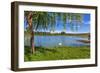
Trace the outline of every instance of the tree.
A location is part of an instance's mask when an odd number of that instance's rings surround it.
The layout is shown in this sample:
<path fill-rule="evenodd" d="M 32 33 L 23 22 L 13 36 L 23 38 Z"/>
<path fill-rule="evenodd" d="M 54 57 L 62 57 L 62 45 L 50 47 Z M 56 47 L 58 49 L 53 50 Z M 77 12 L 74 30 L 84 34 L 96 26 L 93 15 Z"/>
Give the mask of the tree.
<path fill-rule="evenodd" d="M 34 43 L 34 31 L 36 31 L 38 29 L 42 29 L 46 30 L 48 27 L 49 22 L 48 24 L 49 20 L 48 17 L 49 19 L 49 14 L 46 12 L 36 12 L 26 11 L 24 16 L 28 19 L 27 20 L 29 27 L 30 39 L 31 53 L 34 53 L 35 52 Z"/>
<path fill-rule="evenodd" d="M 28 13 L 27 11 L 26 15 L 27 13 L 26 17 L 28 22 L 30 33 L 30 40 L 31 52 L 33 53 L 35 51 L 34 46 L 34 41 L 33 43 L 34 37 L 34 32 L 32 28 L 33 26 L 32 25 L 33 21 L 31 20 L 33 20 L 32 16 L 33 18 L 33 13 L 31 12 Z"/>
<path fill-rule="evenodd" d="M 73 24 L 72 22 L 75 20 L 79 20 L 77 21 L 81 22 L 82 18 L 81 14 L 71 13 L 64 13 L 50 12 L 43 12 L 37 11 L 39 12 L 33 11 L 34 12 L 30 11 L 25 11 L 25 15 L 24 15 L 27 19 L 27 20 L 29 27 L 30 34 L 30 38 L 31 52 L 34 53 L 35 52 L 34 43 L 34 31 L 36 31 L 40 29 L 43 30 L 41 29 L 46 30 L 48 30 L 49 28 L 49 30 L 54 32 L 56 24 L 56 21 L 57 17 L 60 17 L 63 23 L 63 27 L 64 31 L 63 32 L 67 31 L 66 30 L 66 25 L 67 19 L 68 21 L 71 25 L 72 29 L 73 27 L 72 28 Z"/>
<path fill-rule="evenodd" d="M 82 20 L 82 14 L 78 13 L 69 13 L 68 15 L 68 19 L 71 26 L 70 26 L 72 31 L 78 30 L 78 25 L 81 26 Z"/>

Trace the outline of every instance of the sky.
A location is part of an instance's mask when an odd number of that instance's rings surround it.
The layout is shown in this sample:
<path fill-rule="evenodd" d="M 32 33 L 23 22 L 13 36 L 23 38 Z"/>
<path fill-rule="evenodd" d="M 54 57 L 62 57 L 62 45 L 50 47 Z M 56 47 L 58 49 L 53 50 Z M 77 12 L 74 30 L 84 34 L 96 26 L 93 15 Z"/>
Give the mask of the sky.
<path fill-rule="evenodd" d="M 75 31 L 71 30 L 71 25 L 68 23 L 66 23 L 66 33 L 89 33 L 90 31 L 90 14 L 83 14 L 82 19 L 82 23 L 78 26 L 78 30 L 76 31 L 77 30 L 73 30 Z M 55 28 L 55 32 L 62 32 L 63 30 L 63 26 L 61 25 L 63 25 L 61 20 L 58 19 L 56 22 L 57 22 Z M 27 26 L 28 28 L 28 25 L 26 19 L 24 17 L 24 28 L 25 30 Z M 49 30 L 46 31 L 49 32 Z M 75 25 L 74 27 L 76 27 Z"/>
<path fill-rule="evenodd" d="M 73 30 L 75 31 L 71 30 L 70 25 L 69 23 L 66 23 L 66 33 L 89 33 L 90 31 L 90 14 L 83 14 L 82 21 L 82 25 L 81 23 L 78 27 L 78 30 Z M 61 21 L 60 22 L 59 20 L 57 25 L 59 26 L 56 26 L 56 30 L 57 32 L 61 32 L 63 29 L 63 27 Z M 81 26 L 80 27 L 80 25 L 81 25 Z"/>

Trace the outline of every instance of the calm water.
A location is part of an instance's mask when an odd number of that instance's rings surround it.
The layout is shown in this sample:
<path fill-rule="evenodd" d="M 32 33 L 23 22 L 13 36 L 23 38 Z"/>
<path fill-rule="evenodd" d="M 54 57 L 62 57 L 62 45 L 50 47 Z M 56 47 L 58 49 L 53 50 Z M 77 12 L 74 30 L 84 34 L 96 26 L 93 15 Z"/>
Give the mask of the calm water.
<path fill-rule="evenodd" d="M 76 40 L 87 40 L 87 38 L 85 38 L 74 36 L 35 36 L 34 38 L 35 46 L 39 46 L 48 47 L 61 46 L 81 46 L 88 45 L 90 44 L 80 42 Z"/>

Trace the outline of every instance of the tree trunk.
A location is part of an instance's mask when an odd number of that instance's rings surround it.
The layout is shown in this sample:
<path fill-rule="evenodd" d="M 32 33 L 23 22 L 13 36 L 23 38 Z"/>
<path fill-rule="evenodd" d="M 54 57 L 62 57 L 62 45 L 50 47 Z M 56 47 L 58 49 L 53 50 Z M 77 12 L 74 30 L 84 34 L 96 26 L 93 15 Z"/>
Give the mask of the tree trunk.
<path fill-rule="evenodd" d="M 32 55 L 35 51 L 34 46 L 34 32 L 32 30 L 30 38 L 31 50 Z"/>
<path fill-rule="evenodd" d="M 30 30 L 30 41 L 31 51 L 32 55 L 35 51 L 34 44 L 34 33 L 32 23 L 33 22 L 32 19 L 33 15 L 32 12 L 29 12 L 28 17 L 27 18 Z"/>

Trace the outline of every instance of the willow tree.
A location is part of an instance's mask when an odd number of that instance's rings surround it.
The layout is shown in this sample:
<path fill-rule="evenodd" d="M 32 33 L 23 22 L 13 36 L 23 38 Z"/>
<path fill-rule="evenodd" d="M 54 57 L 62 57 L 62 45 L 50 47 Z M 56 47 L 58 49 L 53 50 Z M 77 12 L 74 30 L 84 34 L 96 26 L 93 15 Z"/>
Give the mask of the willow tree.
<path fill-rule="evenodd" d="M 25 17 L 27 20 L 29 28 L 30 36 L 30 41 L 31 51 L 33 54 L 34 49 L 35 51 L 34 46 L 34 42 L 33 44 L 34 36 L 33 38 L 34 34 L 32 27 L 34 26 L 32 26 L 33 20 L 32 22 L 33 18 L 33 15 L 35 15 L 31 12 L 25 12 Z"/>
<path fill-rule="evenodd" d="M 57 17 L 60 17 L 62 22 L 64 23 L 62 25 L 65 33 L 66 29 L 66 22 L 69 22 L 73 27 L 73 23 L 71 23 L 75 20 L 79 21 L 80 23 L 82 19 L 82 18 L 81 14 L 69 13 L 64 13 L 50 12 L 41 12 L 37 11 L 39 12 L 33 11 L 34 12 L 30 11 L 25 11 L 25 15 L 24 15 L 26 18 L 29 26 L 30 36 L 30 40 L 31 52 L 34 53 L 35 52 L 34 43 L 34 31 L 39 30 L 37 29 L 43 30 L 41 29 L 46 30 L 48 30 L 49 29 L 50 31 L 54 31 L 55 30 Z"/>
<path fill-rule="evenodd" d="M 49 22 L 48 24 L 49 20 L 48 17 L 49 19 L 49 14 L 46 12 L 34 12 L 36 11 L 33 12 L 29 11 L 25 11 L 24 17 L 25 15 L 26 18 L 29 26 L 28 30 L 29 28 L 30 38 L 30 43 L 31 49 L 31 53 L 34 53 L 35 52 L 34 43 L 34 31 L 39 30 L 37 29 L 41 29 L 46 30 L 48 27 Z"/>
<path fill-rule="evenodd" d="M 71 30 L 73 31 L 77 30 L 76 31 L 78 30 L 78 26 L 81 26 L 82 22 L 82 14 L 78 13 L 69 13 L 68 16 L 68 22 L 70 25 Z"/>

